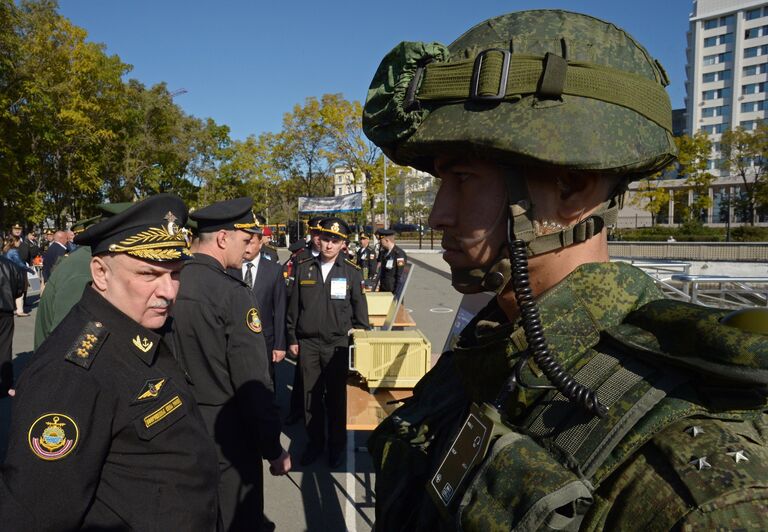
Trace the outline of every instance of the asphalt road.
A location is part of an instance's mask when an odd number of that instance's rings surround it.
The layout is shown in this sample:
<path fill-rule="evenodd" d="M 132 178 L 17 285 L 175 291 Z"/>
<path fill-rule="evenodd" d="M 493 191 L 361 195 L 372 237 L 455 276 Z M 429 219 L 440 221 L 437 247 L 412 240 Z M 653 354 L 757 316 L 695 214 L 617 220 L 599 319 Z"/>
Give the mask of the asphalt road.
<path fill-rule="evenodd" d="M 299 424 L 283 428 L 282 442 L 294 458 L 294 470 L 286 477 L 271 477 L 265 464 L 265 507 L 268 517 L 277 524 L 277 530 L 292 532 L 311 531 L 371 530 L 373 521 L 375 498 L 373 469 L 365 447 L 368 432 L 349 432 L 346 465 L 332 471 L 323 459 L 304 469 L 297 463 L 306 442 L 303 426 Z M 452 323 L 461 298 L 450 286 L 448 269 L 440 254 L 405 249 L 415 266 L 405 299 L 405 307 L 410 309 L 417 326 L 431 341 L 433 354 L 439 353 Z M 14 339 L 15 369 L 17 376 L 32 353 L 37 296 L 30 293 L 26 304 L 33 306 L 31 317 L 17 318 Z M 276 373 L 278 398 L 283 414 L 287 413 L 294 367 L 288 360 L 278 365 Z M 10 416 L 10 399 L 1 399 L 0 404 L 0 458 L 5 454 Z"/>

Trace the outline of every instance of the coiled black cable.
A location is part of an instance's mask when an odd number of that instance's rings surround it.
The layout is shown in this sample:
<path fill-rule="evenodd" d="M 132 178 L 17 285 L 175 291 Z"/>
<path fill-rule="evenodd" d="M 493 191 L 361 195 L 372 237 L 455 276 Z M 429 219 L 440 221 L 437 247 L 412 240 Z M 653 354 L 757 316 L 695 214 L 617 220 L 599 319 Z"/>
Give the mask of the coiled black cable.
<path fill-rule="evenodd" d="M 603 418 L 607 413 L 608 409 L 597 399 L 596 392 L 579 383 L 563 368 L 549 351 L 541 322 L 540 316 L 530 284 L 526 243 L 520 239 L 516 239 L 511 243 L 512 275 L 512 281 L 517 303 L 521 313 L 521 323 L 524 330 L 528 346 L 528 351 L 532 356 L 537 366 L 560 393 L 568 399 L 580 405 L 589 412 Z M 519 364 L 518 369 L 523 366 Z"/>

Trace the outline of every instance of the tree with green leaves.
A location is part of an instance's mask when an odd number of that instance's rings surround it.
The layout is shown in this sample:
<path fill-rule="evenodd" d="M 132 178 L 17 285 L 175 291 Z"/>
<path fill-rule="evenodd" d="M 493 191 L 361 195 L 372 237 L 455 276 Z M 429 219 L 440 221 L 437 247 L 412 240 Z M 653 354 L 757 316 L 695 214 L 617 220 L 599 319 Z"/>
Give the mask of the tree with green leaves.
<path fill-rule="evenodd" d="M 712 143 L 707 134 L 702 131 L 698 131 L 692 136 L 684 135 L 674 138 L 679 152 L 677 163 L 679 172 L 685 176 L 685 182 L 693 192 L 693 199 L 686 209 L 684 217 L 688 222 L 700 221 L 703 212 L 712 207 L 712 201 L 709 195 L 709 190 L 716 177 L 706 168 L 712 152 Z"/>
<path fill-rule="evenodd" d="M 735 199 L 736 206 L 745 214 L 745 218 L 753 225 L 756 221 L 758 207 L 768 205 L 768 125 L 761 120 L 753 131 L 747 131 L 740 127 L 723 132 L 720 143 L 722 158 L 722 169 L 738 177 L 741 181 L 743 193 L 740 198 Z"/>

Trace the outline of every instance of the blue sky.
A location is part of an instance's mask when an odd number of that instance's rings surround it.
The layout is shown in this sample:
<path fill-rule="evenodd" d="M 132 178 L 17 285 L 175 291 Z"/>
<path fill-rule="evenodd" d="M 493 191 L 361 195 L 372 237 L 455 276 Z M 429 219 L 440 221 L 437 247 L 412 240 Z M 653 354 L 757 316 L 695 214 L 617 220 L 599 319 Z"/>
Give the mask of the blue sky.
<path fill-rule="evenodd" d="M 60 12 L 89 33 L 89 40 L 106 44 L 107 52 L 134 66 L 130 76 L 150 85 L 164 80 L 171 91 L 183 88 L 189 91 L 176 97 L 176 101 L 189 113 L 201 118 L 208 117 L 231 128 L 233 138 L 242 139 L 251 134 L 280 130 L 283 114 L 309 96 L 340 92 L 348 98 L 363 101 L 369 82 L 382 57 L 400 40 L 437 41 L 447 44 L 478 22 L 507 12 L 526 9 L 559 8 L 586 13 L 610 21 L 629 32 L 663 63 L 672 81 L 668 89 L 674 108 L 683 107 L 686 34 L 691 0 L 646 0 L 642 2 L 619 0 L 544 1 L 520 0 L 442 0 L 326 1 L 187 0 L 60 0 Z"/>

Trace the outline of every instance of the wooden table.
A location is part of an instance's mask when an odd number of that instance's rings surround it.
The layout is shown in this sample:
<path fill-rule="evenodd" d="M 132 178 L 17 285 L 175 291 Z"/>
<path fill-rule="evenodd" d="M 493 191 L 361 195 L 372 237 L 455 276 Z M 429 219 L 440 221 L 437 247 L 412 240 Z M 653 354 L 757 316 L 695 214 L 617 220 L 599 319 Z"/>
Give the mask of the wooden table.
<path fill-rule="evenodd" d="M 409 389 L 390 389 L 378 388 L 374 395 L 358 386 L 347 384 L 347 430 L 354 430 L 369 431 L 373 430 L 390 414 L 403 403 L 386 404 L 391 401 L 404 399 L 410 397 L 413 391 Z"/>
<path fill-rule="evenodd" d="M 416 324 L 412 317 L 410 312 L 404 307 L 400 306 L 397 313 L 392 327 L 414 327 Z M 382 327 L 386 319 L 387 315 L 369 315 L 369 321 L 371 326 L 376 327 Z"/>

